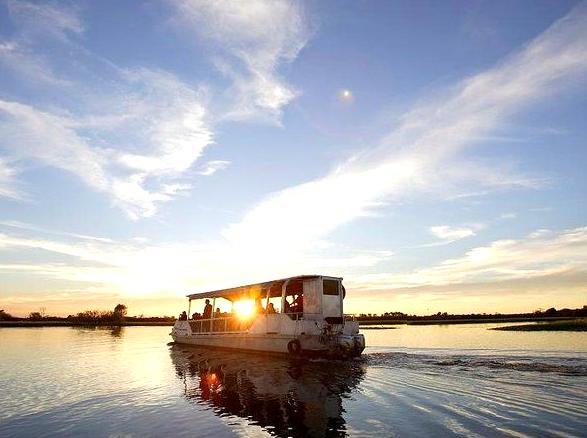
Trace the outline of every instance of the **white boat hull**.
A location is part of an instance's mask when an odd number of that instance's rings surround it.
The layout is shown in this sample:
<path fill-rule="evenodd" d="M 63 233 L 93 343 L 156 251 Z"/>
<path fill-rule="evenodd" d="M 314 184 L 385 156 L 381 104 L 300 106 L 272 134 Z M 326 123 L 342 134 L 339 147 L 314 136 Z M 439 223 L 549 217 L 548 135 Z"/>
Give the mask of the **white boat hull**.
<path fill-rule="evenodd" d="M 188 321 L 177 321 L 171 334 L 174 341 L 179 344 L 186 344 L 217 348 L 224 348 L 262 352 L 287 354 L 295 356 L 319 356 L 345 358 L 359 356 L 366 346 L 363 334 L 347 334 L 341 333 L 327 337 L 316 334 L 303 334 L 299 335 L 272 333 L 253 333 L 249 332 L 235 333 L 228 333 L 224 332 L 218 333 L 191 333 Z"/>

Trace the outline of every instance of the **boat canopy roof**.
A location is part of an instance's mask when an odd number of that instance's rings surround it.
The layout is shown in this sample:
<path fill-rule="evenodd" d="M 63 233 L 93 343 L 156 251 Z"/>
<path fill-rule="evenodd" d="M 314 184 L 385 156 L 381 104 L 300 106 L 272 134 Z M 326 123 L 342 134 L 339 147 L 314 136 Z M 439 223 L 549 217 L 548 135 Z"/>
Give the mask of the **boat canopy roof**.
<path fill-rule="evenodd" d="M 339 280 L 343 278 L 337 277 L 314 275 L 302 275 L 292 277 L 241 286 L 187 295 L 190 300 L 209 298 L 224 298 L 230 301 L 234 301 L 244 298 L 255 298 L 259 296 L 265 297 L 267 292 L 271 298 L 282 296 L 282 287 L 285 282 L 289 280 L 288 287 L 289 292 L 291 283 L 291 293 L 302 293 L 301 281 L 322 277 Z M 297 283 L 298 287 L 295 287 Z"/>

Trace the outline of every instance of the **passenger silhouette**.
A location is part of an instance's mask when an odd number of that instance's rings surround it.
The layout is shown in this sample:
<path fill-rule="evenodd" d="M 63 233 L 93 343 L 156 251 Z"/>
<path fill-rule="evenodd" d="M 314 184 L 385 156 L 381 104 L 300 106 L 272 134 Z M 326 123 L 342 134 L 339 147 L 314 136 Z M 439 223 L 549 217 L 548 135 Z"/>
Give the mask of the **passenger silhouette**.
<path fill-rule="evenodd" d="M 205 301 L 205 305 L 203 313 L 203 319 L 210 319 L 212 315 L 212 306 L 209 299 L 206 299 Z"/>

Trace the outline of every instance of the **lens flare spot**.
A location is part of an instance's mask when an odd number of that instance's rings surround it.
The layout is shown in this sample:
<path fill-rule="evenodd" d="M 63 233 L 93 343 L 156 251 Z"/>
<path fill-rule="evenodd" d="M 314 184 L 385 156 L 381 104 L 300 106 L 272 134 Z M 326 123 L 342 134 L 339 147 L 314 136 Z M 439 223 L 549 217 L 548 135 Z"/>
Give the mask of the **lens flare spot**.
<path fill-rule="evenodd" d="M 353 100 L 353 93 L 348 89 L 341 89 L 339 93 L 339 99 L 344 102 L 349 102 Z"/>

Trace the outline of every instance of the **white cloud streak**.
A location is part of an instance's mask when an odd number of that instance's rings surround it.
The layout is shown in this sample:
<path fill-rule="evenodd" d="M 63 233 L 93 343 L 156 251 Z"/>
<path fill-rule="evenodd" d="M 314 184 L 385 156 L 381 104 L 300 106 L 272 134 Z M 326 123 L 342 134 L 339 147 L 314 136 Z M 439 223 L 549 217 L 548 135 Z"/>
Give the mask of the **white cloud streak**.
<path fill-rule="evenodd" d="M 572 273 L 582 273 L 583 278 L 587 273 L 587 227 L 553 232 L 546 230 L 535 232 L 520 240 L 497 240 L 486 246 L 473 248 L 460 258 L 446 260 L 433 267 L 419 269 L 405 273 L 384 273 L 354 277 L 350 282 L 356 289 L 392 291 L 396 289 L 451 285 L 491 283 L 500 281 L 528 279 L 546 276 L 562 276 Z"/>
<path fill-rule="evenodd" d="M 38 110 L 30 106 L 14 102 L 0 100 L 0 113 L 2 117 L 0 124 L 0 141 L 2 146 L 11 148 L 15 156 L 19 158 L 35 157 L 35 159 L 48 165 L 67 170 L 78 175 L 88 184 L 99 189 L 104 189 L 108 184 L 104 169 L 106 157 L 101 151 L 91 149 L 85 140 L 76 134 L 72 127 L 75 122 L 66 116 L 60 116 Z"/>
<path fill-rule="evenodd" d="M 23 195 L 19 189 L 18 184 L 16 179 L 17 171 L 8 165 L 4 159 L 0 156 L 0 197 L 3 197 L 17 199 L 21 199 Z"/>
<path fill-rule="evenodd" d="M 70 34 L 81 34 L 86 29 L 76 10 L 63 4 L 49 3 L 37 3 L 21 0 L 8 0 L 6 4 L 11 17 L 21 28 L 27 38 L 33 38 L 41 35 L 45 37 L 49 36 L 63 40 L 67 40 Z"/>
<path fill-rule="evenodd" d="M 138 111 L 126 115 L 127 125 L 117 134 L 124 137 L 124 131 L 134 123 L 152 123 L 157 127 L 152 131 L 137 131 L 145 134 L 134 138 L 138 141 L 143 141 L 147 148 L 153 149 L 150 153 L 139 155 L 115 151 L 116 144 L 112 144 L 112 148 L 96 147 L 83 131 L 87 128 L 81 118 L 73 115 L 57 115 L 19 103 L 0 100 L 0 145 L 9 151 L 13 159 L 29 160 L 71 172 L 93 189 L 110 194 L 115 204 L 119 206 L 133 219 L 153 215 L 156 211 L 156 203 L 167 201 L 190 187 L 173 181 L 189 168 L 201 156 L 203 149 L 212 142 L 212 135 L 203 121 L 204 109 L 197 101 L 175 102 L 170 103 L 175 111 L 161 118 L 153 110 L 157 106 L 151 106 L 148 114 Z M 147 189 L 146 184 L 157 177 L 155 189 Z M 149 105 L 149 101 L 142 101 L 145 106 Z"/>
<path fill-rule="evenodd" d="M 429 229 L 432 234 L 440 239 L 445 240 L 450 240 L 452 241 L 461 239 L 475 235 L 475 231 L 471 228 L 465 227 L 454 227 L 443 225 L 433 226 Z"/>
<path fill-rule="evenodd" d="M 297 92 L 280 77 L 278 72 L 280 65 L 293 61 L 307 42 L 310 34 L 301 4 L 294 1 L 251 0 L 244 2 L 236 2 L 224 0 L 173 0 L 172 3 L 177 11 L 176 18 L 183 26 L 197 35 L 215 44 L 219 50 L 216 64 L 220 71 L 228 77 L 232 84 L 226 95 L 231 102 L 231 108 L 224 114 L 224 118 L 240 120 L 249 119 L 261 119 L 278 122 L 283 107 L 296 97 Z"/>
<path fill-rule="evenodd" d="M 132 220 L 155 215 L 159 203 L 170 200 L 192 189 L 183 177 L 214 141 L 211 119 L 233 118 L 244 119 L 262 117 L 277 123 L 282 109 L 295 95 L 295 91 L 278 76 L 278 66 L 294 59 L 306 42 L 307 35 L 302 8 L 298 3 L 286 1 L 276 2 L 255 0 L 247 3 L 178 0 L 172 2 L 179 19 L 199 36 L 214 44 L 222 55 L 217 59 L 233 83 L 218 115 L 211 117 L 207 89 L 184 83 L 170 73 L 151 69 L 124 70 L 84 49 L 79 41 L 85 27 L 75 8 L 59 4 L 7 1 L 8 10 L 18 29 L 13 40 L 0 42 L 0 61 L 9 68 L 18 72 L 31 83 L 45 82 L 75 98 L 76 106 L 49 107 L 6 100 L 0 100 L 0 146 L 11 160 L 27 160 L 65 170 L 79 176 L 90 188 L 109 194 L 114 204 L 122 208 Z M 40 53 L 46 38 L 80 56 L 76 58 L 84 77 L 89 69 L 96 77 L 90 85 L 76 77 L 59 77 L 51 67 L 54 63 Z M 14 196 L 14 170 L 8 168 L 4 161 L 2 169 L 3 189 L 0 196 Z M 228 166 L 226 160 L 215 160 L 203 166 L 197 174 L 210 175 Z M 93 88 L 102 81 L 110 82 L 107 91 Z M 97 63 L 108 70 L 107 77 L 92 67 Z M 75 65 L 68 65 L 66 71 L 75 70 Z"/>
<path fill-rule="evenodd" d="M 0 233 L 0 252 L 17 250 L 24 254 L 32 250 L 37 255 L 38 263 L 0 262 L 0 272 L 15 276 L 24 275 L 53 280 L 52 287 L 55 292 L 76 290 L 75 296 L 81 292 L 107 296 L 114 294 L 168 297 L 184 295 L 189 292 L 270 279 L 267 273 L 272 272 L 271 277 L 288 276 L 291 272 L 282 271 L 279 264 L 272 264 L 273 254 L 262 260 L 251 260 L 246 266 L 242 262 L 242 255 L 233 253 L 233 248 L 215 245 L 171 244 L 152 245 L 142 242 L 121 242 L 54 232 L 51 234 L 65 234 L 68 240 L 61 239 L 18 236 Z M 414 296 L 421 296 L 431 301 L 435 295 L 443 297 L 458 295 L 461 300 L 492 294 L 499 294 L 518 297 L 534 293 L 537 298 L 572 291 L 574 299 L 587 292 L 585 281 L 587 277 L 587 227 L 559 231 L 539 230 L 519 240 L 499 240 L 470 250 L 461 257 L 447 260 L 432 266 L 405 272 L 393 272 L 365 275 L 345 275 L 346 288 L 353 291 L 352 297 L 388 303 L 390 299 L 401 301 L 405 305 Z M 390 252 L 347 252 L 344 256 L 331 258 L 307 258 L 299 267 L 341 270 L 368 269 L 393 256 Z M 32 292 L 18 286 L 20 298 L 24 299 Z M 2 287 L 9 294 L 17 289 L 6 281 Z M 35 227 L 26 225 L 15 228 L 35 231 Z"/>
<path fill-rule="evenodd" d="M 21 44 L 14 41 L 0 41 L 0 63 L 17 74 L 27 78 L 34 83 L 45 85 L 60 86 L 65 86 L 70 83 L 63 79 L 56 77 L 48 63 L 43 57 L 33 53 Z"/>
<path fill-rule="evenodd" d="M 214 160 L 206 163 L 201 167 L 198 173 L 205 176 L 210 176 L 217 172 L 225 169 L 231 164 L 230 161 L 222 160 Z"/>
<path fill-rule="evenodd" d="M 0 146 L 12 162 L 27 161 L 64 170 L 76 175 L 90 187 L 104 193 L 132 219 L 155 215 L 158 205 L 184 193 L 192 187 L 183 180 L 184 175 L 202 155 L 206 147 L 214 143 L 206 107 L 206 89 L 184 83 L 170 73 L 151 69 L 123 70 L 92 54 L 70 39 L 70 35 L 84 32 L 82 21 L 72 9 L 44 3 L 8 2 L 11 15 L 20 27 L 15 41 L 0 43 L 0 59 L 15 69 L 26 73 L 24 78 L 51 82 L 54 90 L 72 96 L 75 104 L 59 108 L 54 106 L 43 108 L 38 104 L 28 104 L 0 99 Z M 79 78 L 68 80 L 57 78 L 46 63 L 37 46 L 47 37 L 55 39 L 54 44 L 67 46 L 68 50 L 80 54 L 81 69 L 85 71 L 84 62 L 97 63 L 106 67 L 106 76 L 95 73 L 100 80 L 108 80 L 111 85 L 105 90 L 100 89 L 98 80 L 88 83 Z M 3 160 L 2 173 L 3 189 L 0 195 L 15 197 L 14 172 Z"/>
<path fill-rule="evenodd" d="M 440 240 L 440 241 L 422 245 L 419 247 L 430 247 L 446 245 L 468 237 L 475 236 L 477 231 L 484 227 L 480 224 L 476 224 L 475 226 L 468 226 L 454 227 L 446 225 L 438 225 L 429 227 L 429 232 Z"/>
<path fill-rule="evenodd" d="M 8 227 L 15 229 L 31 231 L 44 233 L 52 235 L 57 235 L 73 237 L 77 239 L 94 241 L 107 242 L 113 242 L 111 239 L 80 234 L 64 232 L 52 230 L 45 228 L 36 226 L 32 224 L 24 222 L 11 220 L 0 220 L 0 226 Z"/>
<path fill-rule="evenodd" d="M 35 254 L 36 263 L 6 262 L 0 264 L 0 272 L 39 277 L 58 281 L 53 290 L 69 290 L 75 286 L 79 292 L 87 291 L 133 295 L 181 296 L 191 291 L 202 290 L 267 280 L 270 272 L 272 278 L 292 275 L 291 266 L 285 268 L 282 263 L 283 257 L 277 257 L 277 263 L 272 262 L 276 257 L 272 254 L 260 255 L 253 252 L 245 254 L 240 249 L 215 243 L 207 244 L 182 243 L 172 244 L 153 244 L 135 239 L 121 242 L 103 238 L 48 230 L 33 225 L 5 220 L 0 226 L 16 230 L 20 234 L 15 234 L 12 230 L 0 234 L 0 253 L 14 251 L 22 255 Z M 293 265 L 303 273 L 317 268 L 327 270 L 369 268 L 392 256 L 388 251 L 357 251 L 347 250 L 344 255 L 333 257 L 308 257 L 302 261 L 292 259 Z M 18 283 L 12 284 L 6 282 L 2 285 L 5 291 L 19 290 L 24 294 L 32 291 L 22 289 Z M 41 233 L 46 237 L 39 237 Z"/>
<path fill-rule="evenodd" d="M 272 248 L 295 248 L 307 246 L 336 228 L 357 218 L 372 214 L 373 208 L 419 188 L 429 190 L 436 185 L 442 185 L 447 175 L 442 169 L 450 167 L 458 152 L 495 128 L 507 117 L 536 100 L 563 90 L 584 76 L 587 69 L 587 6 L 583 4 L 577 7 L 524 47 L 494 67 L 464 80 L 444 95 L 419 104 L 402 118 L 398 126 L 381 142 L 379 147 L 354 157 L 323 177 L 270 195 L 246 214 L 240 223 L 231 225 L 224 234 L 231 241 L 257 246 L 262 251 Z"/>

